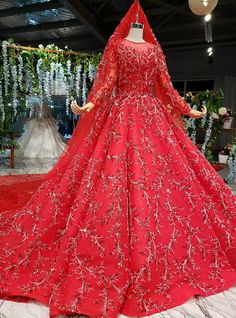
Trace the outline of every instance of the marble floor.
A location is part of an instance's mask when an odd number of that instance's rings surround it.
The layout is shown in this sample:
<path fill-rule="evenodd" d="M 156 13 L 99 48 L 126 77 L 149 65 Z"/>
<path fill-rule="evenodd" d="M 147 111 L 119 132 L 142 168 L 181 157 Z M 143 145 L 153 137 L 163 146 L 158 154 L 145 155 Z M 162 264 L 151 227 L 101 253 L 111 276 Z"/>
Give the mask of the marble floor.
<path fill-rule="evenodd" d="M 190 299 L 189 301 L 182 305 L 160 313 L 153 315 L 145 317 L 148 318 L 236 318 L 236 287 L 228 290 L 222 293 L 211 296 L 204 298 L 194 299 Z M 7 301 L 0 301 L 0 318 L 49 318 L 49 311 L 47 307 L 43 306 L 38 303 L 18 303 Z M 119 318 L 132 318 L 121 314 L 116 317 Z M 63 315 L 56 317 L 59 318 L 65 318 L 65 316 Z"/>
<path fill-rule="evenodd" d="M 169 310 L 158 314 L 147 317 L 154 318 L 236 318 L 236 286 L 222 293 L 208 297 L 199 299 L 193 298 L 181 306 Z M 22 174 L 33 173 L 46 173 L 53 167 L 57 159 L 37 159 L 15 158 L 15 169 L 9 169 L 9 159 L 0 157 L 0 175 Z M 18 303 L 7 301 L 0 301 L 0 318 L 49 318 L 49 312 L 48 308 L 37 303 Z M 226 177 L 228 172 L 226 168 L 219 172 L 222 178 Z M 236 184 L 229 185 L 236 195 Z M 122 315 L 118 315 L 119 318 L 127 318 L 127 316 Z M 60 318 L 65 318 L 61 316 Z"/>

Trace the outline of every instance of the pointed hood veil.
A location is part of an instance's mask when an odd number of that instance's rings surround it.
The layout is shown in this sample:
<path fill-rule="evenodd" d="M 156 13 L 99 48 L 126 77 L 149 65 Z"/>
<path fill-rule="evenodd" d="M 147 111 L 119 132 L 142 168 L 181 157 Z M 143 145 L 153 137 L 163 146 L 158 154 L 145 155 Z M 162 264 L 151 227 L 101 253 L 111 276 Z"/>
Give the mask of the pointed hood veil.
<path fill-rule="evenodd" d="M 87 134 L 91 127 L 92 124 L 93 128 L 91 132 L 94 132 L 95 126 L 99 126 L 103 124 L 108 114 L 105 109 L 110 107 L 108 107 L 112 94 L 116 89 L 116 83 L 114 83 L 113 89 L 103 94 L 99 101 L 95 103 L 94 98 L 102 85 L 107 81 L 108 76 L 111 71 L 114 64 L 117 48 L 119 41 L 127 36 L 132 22 L 136 21 L 138 16 L 138 22 L 144 24 L 144 40 L 155 45 L 157 49 L 157 58 L 167 71 L 165 56 L 158 41 L 157 40 L 150 26 L 146 16 L 138 0 L 135 0 L 126 14 L 114 31 L 108 42 L 104 51 L 103 56 L 99 65 L 95 79 L 87 100 L 94 102 L 97 106 L 90 112 L 82 115 L 74 134 L 75 136 L 79 135 L 79 139 L 83 138 Z M 173 107 L 171 111 L 172 116 L 176 119 L 180 126 L 183 126 L 180 112 Z M 158 81 L 156 81 L 156 93 L 158 98 L 164 102 L 165 102 L 164 92 L 159 88 Z M 97 123 L 94 123 L 95 119 Z"/>
<path fill-rule="evenodd" d="M 101 87 L 107 80 L 108 75 L 113 66 L 116 61 L 114 60 L 116 55 L 117 48 L 119 41 L 127 36 L 132 22 L 135 22 L 138 14 L 138 22 L 144 24 L 144 40 L 153 44 L 157 46 L 160 55 L 164 56 L 160 46 L 157 40 L 154 35 L 143 10 L 142 9 L 138 0 L 135 0 L 126 14 L 119 24 L 116 28 L 109 40 L 105 48 L 102 58 L 98 67 L 96 76 L 92 87 L 89 94 L 87 101 L 91 101 L 94 102 L 94 98 Z M 90 112 L 82 115 L 80 120 L 76 128 L 76 134 L 83 135 L 83 137 L 91 126 L 96 117 L 96 123 L 99 124 L 98 122 L 101 121 L 101 109 L 109 105 L 109 101 L 112 95 L 112 92 L 116 90 L 115 83 L 113 89 L 109 91 L 109 94 L 104 94 L 97 104 L 96 102 L 96 107 Z M 99 116 L 96 115 L 99 110 Z M 102 121 L 104 121 L 104 117 Z"/>

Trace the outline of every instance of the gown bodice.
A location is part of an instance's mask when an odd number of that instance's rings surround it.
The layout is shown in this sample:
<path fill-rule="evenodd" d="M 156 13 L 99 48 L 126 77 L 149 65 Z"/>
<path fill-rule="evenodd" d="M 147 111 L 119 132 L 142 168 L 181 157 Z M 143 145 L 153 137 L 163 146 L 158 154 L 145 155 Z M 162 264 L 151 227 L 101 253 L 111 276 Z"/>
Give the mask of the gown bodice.
<path fill-rule="evenodd" d="M 154 91 L 154 85 L 156 78 L 158 65 L 157 64 L 155 45 L 147 42 L 132 42 L 123 38 L 120 43 L 118 47 L 117 54 L 117 88 L 118 94 L 128 94 L 132 92 L 138 93 L 144 95 L 153 95 Z"/>
<path fill-rule="evenodd" d="M 115 96 L 119 98 L 126 97 L 131 95 L 139 103 L 138 99 L 142 96 L 151 96 L 159 99 L 165 106 L 170 105 L 178 114 L 188 114 L 191 108 L 182 98 L 174 88 L 170 79 L 167 68 L 164 55 L 160 52 L 157 45 L 147 42 L 134 42 L 124 39 L 120 39 L 117 47 L 109 57 L 107 61 L 102 61 L 106 66 L 106 75 L 98 76 L 90 92 L 88 100 L 92 102 L 96 105 L 106 104 L 115 90 Z"/>

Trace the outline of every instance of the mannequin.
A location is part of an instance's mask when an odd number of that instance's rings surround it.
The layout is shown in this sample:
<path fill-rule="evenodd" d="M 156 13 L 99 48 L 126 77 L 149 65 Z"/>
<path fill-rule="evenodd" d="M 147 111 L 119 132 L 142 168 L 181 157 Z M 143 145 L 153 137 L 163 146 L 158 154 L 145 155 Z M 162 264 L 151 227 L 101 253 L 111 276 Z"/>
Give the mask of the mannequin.
<path fill-rule="evenodd" d="M 144 26 L 143 24 L 138 22 L 139 20 L 139 7 L 137 12 L 136 15 L 136 22 L 131 23 L 130 29 L 128 34 L 126 38 L 125 39 L 132 42 L 137 43 L 141 43 L 145 42 L 144 38 L 143 37 L 144 30 Z M 86 103 L 85 105 L 81 107 L 77 104 L 76 100 L 72 100 L 71 104 L 71 108 L 74 113 L 78 115 L 82 115 L 85 112 L 90 112 L 95 106 L 95 104 L 91 102 Z M 192 109 L 191 110 L 188 115 L 192 118 L 196 119 L 201 118 L 207 113 L 207 109 L 204 105 L 200 111 Z"/>
<path fill-rule="evenodd" d="M 143 38 L 143 35 L 144 25 L 140 23 L 135 22 L 137 23 L 132 23 L 128 34 L 126 38 L 124 39 L 131 41 L 131 42 L 135 42 L 139 43 L 141 42 L 145 42 Z"/>

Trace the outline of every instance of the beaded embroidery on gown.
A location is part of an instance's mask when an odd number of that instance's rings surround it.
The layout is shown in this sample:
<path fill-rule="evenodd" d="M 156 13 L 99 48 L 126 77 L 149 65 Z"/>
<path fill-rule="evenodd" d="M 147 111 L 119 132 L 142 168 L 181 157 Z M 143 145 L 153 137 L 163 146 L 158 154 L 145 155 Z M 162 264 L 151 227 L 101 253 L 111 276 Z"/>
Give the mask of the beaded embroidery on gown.
<path fill-rule="evenodd" d="M 111 93 L 115 82 L 117 88 L 107 108 L 100 107 L 96 114 L 97 120 L 79 146 L 74 142 L 56 166 L 48 175 L 30 201 L 19 210 L 1 212 L 0 233 L 0 298 L 22 301 L 33 298 L 50 307 L 50 315 L 81 313 L 94 317 L 115 318 L 119 312 L 129 316 L 147 316 L 181 304 L 194 295 L 208 296 L 225 290 L 236 283 L 236 197 L 191 141 L 158 97 L 153 85 L 157 79 L 160 87 L 178 106 L 178 111 L 187 115 L 190 107 L 184 103 L 169 81 L 164 62 L 158 58 L 158 48 L 152 43 L 135 43 L 122 39 L 118 41 L 116 52 L 110 65 L 109 78 L 89 98 L 97 105 L 106 93 Z"/>

